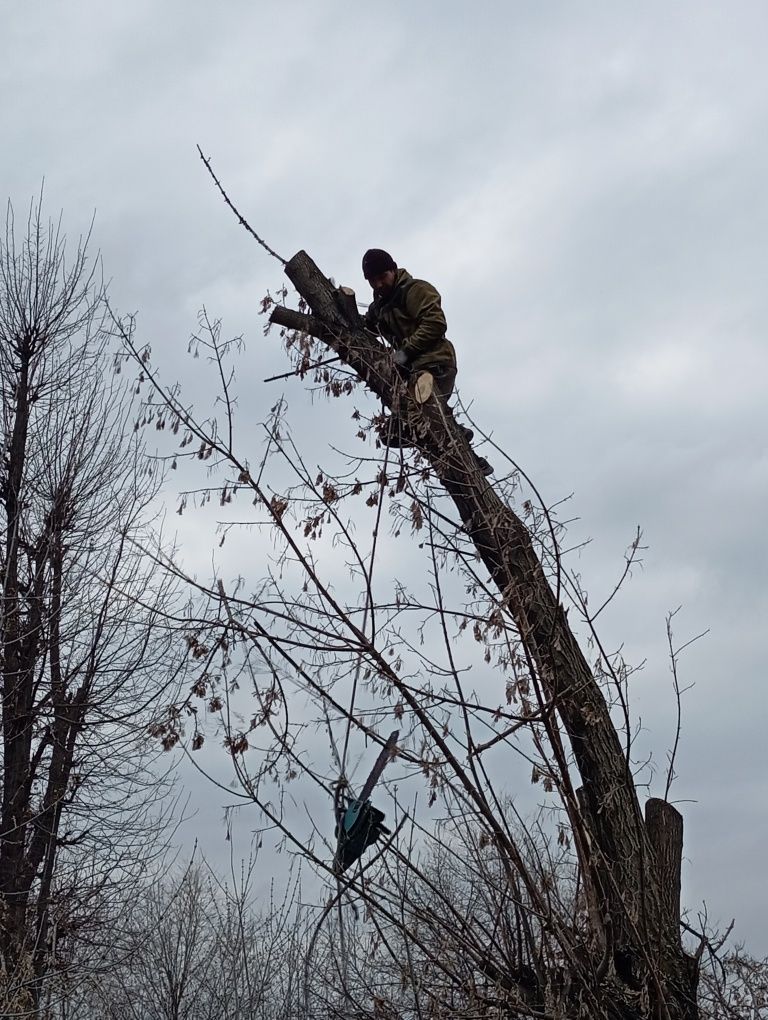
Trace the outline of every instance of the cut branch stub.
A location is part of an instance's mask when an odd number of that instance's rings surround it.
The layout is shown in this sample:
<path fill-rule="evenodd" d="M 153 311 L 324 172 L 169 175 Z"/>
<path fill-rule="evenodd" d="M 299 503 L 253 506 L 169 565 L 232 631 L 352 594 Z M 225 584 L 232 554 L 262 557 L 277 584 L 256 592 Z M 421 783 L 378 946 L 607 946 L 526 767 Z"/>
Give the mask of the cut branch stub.
<path fill-rule="evenodd" d="M 348 287 L 340 286 L 336 294 L 338 307 L 348 324 L 352 326 L 358 326 L 360 322 L 360 316 L 358 312 L 355 296 L 355 291 Z"/>
<path fill-rule="evenodd" d="M 658 921 L 657 966 L 663 975 L 668 994 L 678 1005 L 678 1016 L 683 1020 L 696 1020 L 698 1013 L 695 991 L 698 983 L 698 961 L 683 950 L 680 934 L 681 900 L 681 876 L 683 841 L 683 817 L 667 800 L 651 798 L 645 804 L 645 824 L 653 854 L 655 887 L 658 891 Z"/>
<path fill-rule="evenodd" d="M 654 854 L 656 883 L 659 891 L 659 913 L 660 935 L 669 946 L 680 949 L 681 873 L 683 841 L 683 817 L 668 801 L 652 797 L 645 804 L 645 822 L 649 840 Z"/>

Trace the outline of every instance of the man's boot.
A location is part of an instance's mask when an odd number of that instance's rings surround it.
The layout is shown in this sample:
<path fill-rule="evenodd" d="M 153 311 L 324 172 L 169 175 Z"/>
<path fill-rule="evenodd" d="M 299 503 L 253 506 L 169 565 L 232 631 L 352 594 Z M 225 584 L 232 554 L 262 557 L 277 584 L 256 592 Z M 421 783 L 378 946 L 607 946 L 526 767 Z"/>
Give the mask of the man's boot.
<path fill-rule="evenodd" d="M 471 450 L 483 474 L 488 476 L 494 473 L 494 469 L 487 460 L 487 459 L 479 455 L 473 450 Z M 466 441 L 470 444 L 474 437 L 474 432 L 469 428 L 457 422 L 458 427 Z"/>

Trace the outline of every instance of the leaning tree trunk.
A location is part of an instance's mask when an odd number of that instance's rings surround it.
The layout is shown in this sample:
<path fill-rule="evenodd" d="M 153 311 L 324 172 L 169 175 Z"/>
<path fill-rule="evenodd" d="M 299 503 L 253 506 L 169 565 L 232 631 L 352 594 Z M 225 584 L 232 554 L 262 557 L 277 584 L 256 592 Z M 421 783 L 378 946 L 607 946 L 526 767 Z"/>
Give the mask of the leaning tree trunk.
<path fill-rule="evenodd" d="M 697 975 L 694 963 L 681 947 L 679 902 L 682 818 L 666 801 L 650 800 L 643 818 L 630 768 L 601 690 L 548 581 L 524 523 L 498 496 L 482 473 L 466 439 L 439 397 L 432 397 L 412 416 L 416 443 L 453 500 L 470 537 L 500 593 L 504 609 L 511 615 L 544 685 L 546 698 L 556 707 L 568 736 L 582 781 L 578 825 L 586 836 L 576 842 L 591 849 L 580 854 L 592 900 L 590 915 L 598 928 L 594 938 L 606 948 L 614 993 L 618 978 L 634 1006 L 626 1015 L 641 1016 L 636 1004 L 649 1001 L 650 1015 L 676 1020 L 695 1020 Z M 279 306 L 270 317 L 275 324 L 306 333 L 326 343 L 390 409 L 403 410 L 410 399 L 387 348 L 362 327 L 358 314 L 303 251 L 286 263 L 285 272 L 312 312 L 307 315 Z"/>

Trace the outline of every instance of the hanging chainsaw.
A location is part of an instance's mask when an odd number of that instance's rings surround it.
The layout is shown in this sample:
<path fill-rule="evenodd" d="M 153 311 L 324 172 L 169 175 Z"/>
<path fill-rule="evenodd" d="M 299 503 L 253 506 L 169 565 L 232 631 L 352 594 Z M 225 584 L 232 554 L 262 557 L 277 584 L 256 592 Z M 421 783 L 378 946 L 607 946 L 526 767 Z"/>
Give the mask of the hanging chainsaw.
<path fill-rule="evenodd" d="M 391 831 L 384 825 L 385 814 L 370 803 L 370 798 L 374 788 L 387 764 L 394 755 L 399 730 L 392 732 L 383 747 L 366 781 L 358 798 L 349 800 L 339 800 L 335 808 L 336 821 L 335 834 L 338 841 L 334 861 L 334 873 L 341 874 L 362 856 L 364 851 L 376 842 L 384 835 L 390 835 Z"/>

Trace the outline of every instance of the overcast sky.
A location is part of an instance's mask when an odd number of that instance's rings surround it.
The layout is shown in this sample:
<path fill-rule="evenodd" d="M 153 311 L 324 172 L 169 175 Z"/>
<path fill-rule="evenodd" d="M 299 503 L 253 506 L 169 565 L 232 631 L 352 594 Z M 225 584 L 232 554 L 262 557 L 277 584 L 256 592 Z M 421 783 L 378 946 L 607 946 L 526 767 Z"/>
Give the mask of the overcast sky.
<path fill-rule="evenodd" d="M 693 909 L 705 899 L 715 917 L 737 916 L 738 930 L 756 952 L 766 953 L 764 855 L 768 831 L 766 755 L 766 442 L 768 166 L 768 8 L 763 2 L 399 2 L 382 3 L 161 0 L 0 3 L 0 128 L 2 193 L 22 209 L 45 177 L 46 206 L 75 234 L 96 214 L 94 233 L 118 308 L 139 311 L 139 333 L 184 381 L 186 341 L 203 303 L 248 344 L 239 384 L 255 420 L 285 391 L 294 421 L 343 430 L 349 418 L 334 405 L 315 405 L 299 384 L 264 386 L 261 379 L 287 368 L 276 339 L 263 339 L 257 301 L 280 282 L 280 268 L 238 226 L 212 188 L 194 148 L 201 144 L 243 212 L 285 258 L 305 247 L 327 273 L 365 293 L 358 260 L 368 246 L 386 247 L 409 271 L 438 285 L 459 358 L 461 394 L 480 424 L 525 467 L 551 502 L 573 493 L 574 539 L 593 537 L 579 568 L 595 599 L 609 590 L 638 524 L 648 545 L 643 567 L 605 621 L 611 644 L 624 642 L 628 659 L 649 662 L 635 683 L 634 702 L 661 757 L 674 734 L 663 622 L 667 611 L 683 605 L 676 627 L 681 640 L 711 628 L 682 660 L 683 679 L 697 684 L 686 700 L 677 792 L 686 821 L 685 900 Z"/>

